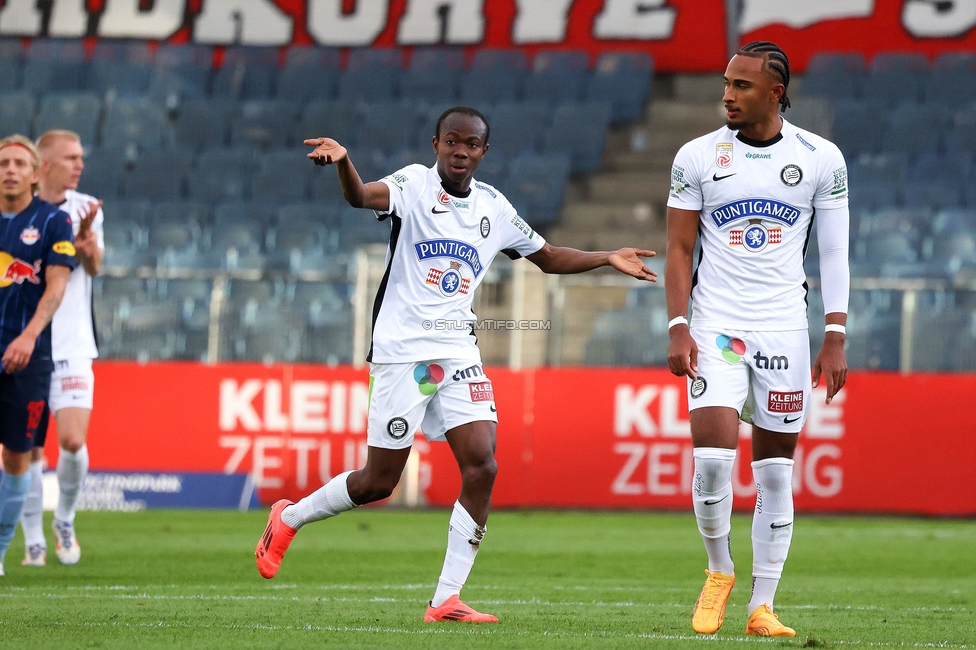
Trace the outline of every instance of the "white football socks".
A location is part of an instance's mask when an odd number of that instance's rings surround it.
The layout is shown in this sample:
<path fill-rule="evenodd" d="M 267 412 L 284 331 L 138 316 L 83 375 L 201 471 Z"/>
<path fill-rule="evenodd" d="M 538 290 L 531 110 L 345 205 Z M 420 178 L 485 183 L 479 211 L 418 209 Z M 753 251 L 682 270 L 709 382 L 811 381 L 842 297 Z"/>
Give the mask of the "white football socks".
<path fill-rule="evenodd" d="M 308 523 L 329 518 L 357 507 L 348 494 L 347 478 L 353 472 L 349 471 L 334 477 L 325 485 L 295 504 L 287 506 L 282 512 L 282 521 L 289 526 L 297 530 Z"/>
<path fill-rule="evenodd" d="M 63 448 L 59 449 L 59 457 L 57 465 L 57 474 L 60 490 L 60 495 L 57 507 L 55 511 L 55 519 L 72 524 L 75 518 L 75 506 L 88 473 L 89 465 L 89 456 L 87 447 L 85 443 L 74 453 L 68 451 Z"/>
<path fill-rule="evenodd" d="M 730 549 L 730 536 L 733 494 L 732 493 L 732 470 L 736 454 L 735 449 L 701 447 L 694 449 L 694 475 L 692 489 L 693 504 L 699 530 L 702 536 L 708 558 L 708 571 L 734 575 L 734 565 Z"/>
<path fill-rule="evenodd" d="M 456 502 L 451 516 L 446 554 L 443 566 L 434 595 L 431 601 L 432 607 L 438 607 L 453 595 L 459 594 L 468 577 L 487 529 L 478 525 L 460 503 Z"/>
<path fill-rule="evenodd" d="M 29 473 L 31 481 L 30 488 L 25 500 L 21 516 L 21 524 L 24 533 L 26 546 L 40 545 L 46 547 L 46 543 L 43 530 L 43 467 L 44 463 L 43 459 L 31 463 Z"/>
<path fill-rule="evenodd" d="M 794 514 L 792 487 L 792 472 L 794 460 L 785 458 L 770 458 L 751 463 L 757 488 L 757 498 L 752 529 L 753 553 L 753 591 L 748 607 L 750 613 L 763 604 L 773 608 L 773 601 L 788 553 L 792 537 Z"/>

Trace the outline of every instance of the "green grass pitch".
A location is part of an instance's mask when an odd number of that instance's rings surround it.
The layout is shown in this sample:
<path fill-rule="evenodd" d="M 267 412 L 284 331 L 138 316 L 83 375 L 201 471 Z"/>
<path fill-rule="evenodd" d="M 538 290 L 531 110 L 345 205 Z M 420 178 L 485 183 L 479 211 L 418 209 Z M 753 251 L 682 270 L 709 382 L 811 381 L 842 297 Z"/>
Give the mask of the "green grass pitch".
<path fill-rule="evenodd" d="M 790 556 L 775 606 L 783 622 L 798 629 L 797 639 L 760 639 L 744 635 L 751 560 L 749 516 L 735 516 L 732 549 L 741 575 L 732 595 L 724 627 L 714 637 L 696 637 L 690 627 L 690 612 L 704 579 L 705 554 L 691 513 L 496 512 L 463 596 L 470 605 L 500 617 L 499 625 L 423 624 L 421 619 L 443 560 L 449 512 L 364 509 L 309 526 L 297 536 L 276 579 L 264 581 L 254 568 L 253 549 L 266 521 L 266 512 L 154 511 L 131 514 L 82 512 L 76 521 L 83 550 L 82 562 L 73 568 L 59 565 L 51 547 L 46 568 L 22 567 L 23 545 L 20 532 L 6 558 L 7 577 L 0 578 L 0 648 L 300 648 L 321 646 L 435 648 L 643 648 L 786 647 L 975 648 L 976 639 L 976 521 L 798 516 Z"/>

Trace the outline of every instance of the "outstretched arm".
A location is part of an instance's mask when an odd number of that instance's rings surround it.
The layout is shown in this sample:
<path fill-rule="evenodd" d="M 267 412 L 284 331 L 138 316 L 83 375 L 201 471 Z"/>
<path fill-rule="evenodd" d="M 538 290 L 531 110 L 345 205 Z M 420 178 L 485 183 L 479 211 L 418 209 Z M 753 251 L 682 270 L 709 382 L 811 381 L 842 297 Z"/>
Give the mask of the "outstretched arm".
<path fill-rule="evenodd" d="M 364 183 L 349 158 L 347 150 L 336 141 L 329 138 L 305 139 L 304 144 L 316 148 L 306 155 L 317 165 L 322 166 L 335 164 L 344 198 L 352 206 L 358 208 L 365 208 L 382 212 L 388 211 L 390 207 L 390 195 L 389 188 L 385 183 L 379 182 Z"/>
<path fill-rule="evenodd" d="M 667 254 L 665 266 L 665 283 L 667 307 L 669 320 L 681 317 L 687 319 L 688 303 L 691 295 L 693 255 L 698 232 L 699 212 L 668 207 L 667 212 Z M 668 361 L 671 372 L 676 375 L 697 378 L 698 347 L 691 335 L 688 324 L 679 322 L 669 328 L 670 342 L 668 352 Z"/>
<path fill-rule="evenodd" d="M 614 252 L 590 252 L 564 247 L 555 247 L 547 243 L 541 249 L 526 258 L 546 273 L 555 274 L 572 274 L 584 272 L 609 265 L 623 273 L 642 280 L 656 281 L 656 273 L 648 268 L 639 257 L 654 257 L 655 251 L 631 248 L 624 248 Z"/>

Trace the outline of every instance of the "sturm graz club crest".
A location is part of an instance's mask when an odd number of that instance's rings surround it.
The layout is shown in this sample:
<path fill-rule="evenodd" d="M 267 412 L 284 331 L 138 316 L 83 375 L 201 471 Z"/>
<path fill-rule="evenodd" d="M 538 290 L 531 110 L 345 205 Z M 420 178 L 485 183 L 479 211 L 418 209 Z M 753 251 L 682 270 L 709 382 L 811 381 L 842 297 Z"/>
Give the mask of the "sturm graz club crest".
<path fill-rule="evenodd" d="M 704 377 L 699 376 L 692 381 L 690 387 L 690 396 L 696 399 L 702 396 L 705 392 L 707 388 L 707 383 Z"/>
<path fill-rule="evenodd" d="M 769 233 L 765 226 L 760 223 L 753 223 L 746 227 L 742 233 L 742 243 L 743 247 L 751 252 L 759 252 L 765 249 L 769 242 Z"/>
<path fill-rule="evenodd" d="M 784 184 L 790 187 L 795 186 L 800 183 L 803 177 L 802 170 L 797 165 L 791 164 L 784 167 L 781 171 L 781 179 Z"/>
<path fill-rule="evenodd" d="M 487 238 L 490 232 L 490 222 L 487 216 L 483 216 L 480 221 L 480 232 L 483 238 Z"/>
<path fill-rule="evenodd" d="M 408 423 L 403 417 L 394 417 L 388 422 L 387 429 L 388 434 L 394 439 L 398 440 L 404 437 L 408 429 Z"/>

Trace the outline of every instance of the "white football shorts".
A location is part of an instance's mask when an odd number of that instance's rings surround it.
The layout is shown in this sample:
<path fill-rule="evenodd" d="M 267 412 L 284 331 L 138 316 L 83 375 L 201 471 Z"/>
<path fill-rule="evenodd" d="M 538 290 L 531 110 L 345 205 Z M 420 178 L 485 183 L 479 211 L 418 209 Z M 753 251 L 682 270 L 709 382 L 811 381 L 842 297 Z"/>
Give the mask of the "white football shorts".
<path fill-rule="evenodd" d="M 60 409 L 68 407 L 81 408 L 91 410 L 93 406 L 94 376 L 92 365 L 92 359 L 84 358 L 75 358 L 66 360 L 59 360 L 54 362 L 55 367 L 51 377 L 49 397 L 49 406 L 52 413 L 57 413 Z"/>
<path fill-rule="evenodd" d="M 689 410 L 713 406 L 731 407 L 737 410 L 743 420 L 768 430 L 783 433 L 799 433 L 804 424 L 808 411 L 812 385 L 808 330 L 757 332 L 691 327 L 691 333 L 699 348 L 697 380 L 688 379 L 688 394 Z"/>
<path fill-rule="evenodd" d="M 437 359 L 425 362 L 382 364 L 370 364 L 368 427 L 367 441 L 369 446 L 390 449 L 411 448 L 416 431 L 422 430 L 427 440 L 444 442 L 446 432 L 461 425 L 480 420 L 498 422 L 491 382 L 484 373 L 481 363 L 468 360 Z"/>

